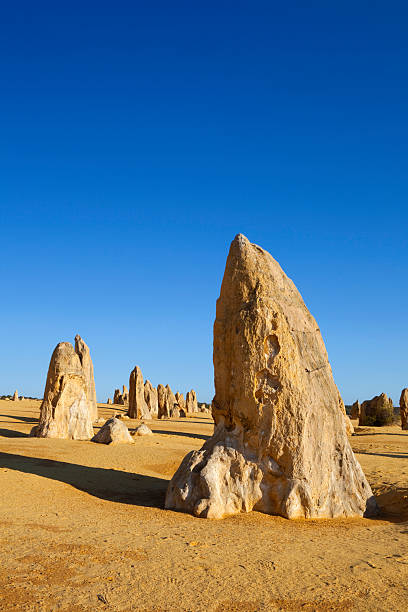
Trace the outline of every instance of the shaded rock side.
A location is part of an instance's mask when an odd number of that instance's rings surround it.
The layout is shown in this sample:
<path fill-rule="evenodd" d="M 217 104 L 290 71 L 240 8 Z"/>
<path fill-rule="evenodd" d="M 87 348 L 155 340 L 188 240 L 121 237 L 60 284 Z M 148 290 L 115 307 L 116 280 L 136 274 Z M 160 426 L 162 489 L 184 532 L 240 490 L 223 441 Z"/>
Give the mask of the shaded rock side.
<path fill-rule="evenodd" d="M 307 309 L 297 289 L 271 255 L 239 234 L 231 245 L 217 307 L 214 328 L 214 351 L 215 395 L 213 402 L 214 434 L 199 451 L 193 451 L 186 456 L 168 486 L 165 507 L 189 512 L 201 517 L 218 518 L 252 509 L 289 518 L 355 517 L 377 513 L 377 506 L 366 478 L 352 451 L 347 437 L 344 416 L 339 408 L 339 392 L 334 382 L 325 347 L 317 323 Z"/>
<path fill-rule="evenodd" d="M 129 385 L 129 405 L 128 416 L 131 418 L 137 418 L 150 419 L 152 418 L 144 396 L 144 383 L 142 373 L 139 367 L 137 365 L 130 374 Z"/>
<path fill-rule="evenodd" d="M 88 397 L 88 383 L 79 356 L 70 342 L 63 342 L 58 344 L 52 355 L 47 376 L 44 398 L 41 406 L 39 424 L 32 429 L 31 435 L 38 437 L 63 438 L 82 440 L 89 439 L 93 436 L 93 427 L 92 427 L 94 408 Z"/>
<path fill-rule="evenodd" d="M 124 405 L 123 397 L 121 391 L 120 393 L 120 389 L 115 389 L 113 399 L 113 404 L 118 405 Z"/>
<path fill-rule="evenodd" d="M 94 378 L 94 370 L 89 348 L 78 333 L 75 337 L 75 351 L 79 356 L 85 378 L 87 391 L 87 397 L 91 411 L 91 417 L 94 422 L 98 417 L 98 412 Z"/>
<path fill-rule="evenodd" d="M 91 441 L 103 444 L 133 443 L 133 440 L 125 424 L 120 419 L 114 418 L 110 418 L 105 423 L 93 437 Z"/>
<path fill-rule="evenodd" d="M 400 408 L 401 426 L 402 430 L 408 430 L 408 388 L 404 388 L 402 391 L 400 398 Z"/>

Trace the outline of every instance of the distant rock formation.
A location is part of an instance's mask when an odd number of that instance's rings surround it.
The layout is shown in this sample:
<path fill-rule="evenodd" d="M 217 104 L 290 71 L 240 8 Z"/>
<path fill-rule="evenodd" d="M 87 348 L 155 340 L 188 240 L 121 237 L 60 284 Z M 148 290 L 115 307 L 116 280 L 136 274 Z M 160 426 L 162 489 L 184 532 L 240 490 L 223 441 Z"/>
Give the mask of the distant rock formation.
<path fill-rule="evenodd" d="M 18 391 L 16 389 L 15 392 L 14 392 L 12 400 L 14 401 L 18 401 L 19 397 L 18 395 Z"/>
<path fill-rule="evenodd" d="M 91 441 L 104 444 L 133 443 L 133 440 L 125 424 L 120 419 L 114 418 L 110 418 L 105 423 L 93 437 Z"/>
<path fill-rule="evenodd" d="M 85 361 L 85 370 L 81 360 L 81 354 L 76 351 L 70 342 L 63 342 L 58 344 L 52 355 L 48 372 L 43 402 L 41 404 L 39 424 L 30 431 L 32 436 L 41 437 L 79 439 L 90 439 L 93 435 L 92 423 L 95 411 L 93 395 L 89 396 L 91 387 L 89 362 Z"/>
<path fill-rule="evenodd" d="M 179 407 L 179 409 L 185 411 L 186 405 L 186 403 L 183 394 L 179 392 L 178 391 L 175 395 L 176 401 Z"/>
<path fill-rule="evenodd" d="M 167 389 L 160 383 L 157 388 L 158 396 L 158 419 L 167 418 L 170 416 L 169 410 L 168 399 Z"/>
<path fill-rule="evenodd" d="M 178 406 L 176 398 L 169 385 L 167 383 L 166 387 L 167 397 L 168 410 L 170 417 L 171 415 L 171 411 L 173 411 Z"/>
<path fill-rule="evenodd" d="M 370 400 L 367 400 L 362 403 L 360 408 L 359 425 L 362 426 L 382 426 L 391 424 L 393 421 L 394 413 L 392 400 L 388 398 L 386 394 L 383 393 L 378 396 L 376 396 Z"/>
<path fill-rule="evenodd" d="M 107 400 L 107 404 L 110 405 L 112 404 L 112 399 L 108 397 Z"/>
<path fill-rule="evenodd" d="M 404 388 L 402 391 L 400 398 L 400 408 L 401 426 L 402 430 L 408 430 L 408 388 Z"/>
<path fill-rule="evenodd" d="M 353 419 L 359 419 L 360 415 L 360 404 L 358 400 L 356 400 L 352 405 L 351 409 L 350 418 Z"/>
<path fill-rule="evenodd" d="M 123 401 L 122 394 L 120 391 L 121 390 L 117 388 L 116 390 L 115 388 L 113 399 L 113 404 L 116 405 L 123 405 Z"/>
<path fill-rule="evenodd" d="M 144 383 L 142 373 L 139 367 L 137 365 L 130 374 L 129 385 L 129 405 L 128 416 L 131 418 L 136 418 L 151 419 L 152 417 L 144 396 Z"/>
<path fill-rule="evenodd" d="M 158 414 L 158 394 L 157 389 L 153 386 L 149 380 L 146 380 L 144 384 L 144 397 L 150 413 L 153 418 L 157 418 Z"/>
<path fill-rule="evenodd" d="M 344 416 L 324 344 L 316 322 L 307 309 L 297 289 L 270 254 L 239 234 L 231 245 L 217 308 L 214 329 L 214 368 L 216 393 L 213 402 L 215 429 L 213 436 L 205 442 L 201 450 L 190 452 L 184 459 L 169 484 L 164 507 L 190 512 L 201 517 L 218 518 L 252 509 L 289 518 L 316 518 L 355 517 L 377 513 L 377 507 L 369 485 L 347 439 Z"/>
<path fill-rule="evenodd" d="M 194 413 L 198 412 L 198 406 L 196 392 L 192 390 L 186 393 L 186 409 L 188 413 Z"/>

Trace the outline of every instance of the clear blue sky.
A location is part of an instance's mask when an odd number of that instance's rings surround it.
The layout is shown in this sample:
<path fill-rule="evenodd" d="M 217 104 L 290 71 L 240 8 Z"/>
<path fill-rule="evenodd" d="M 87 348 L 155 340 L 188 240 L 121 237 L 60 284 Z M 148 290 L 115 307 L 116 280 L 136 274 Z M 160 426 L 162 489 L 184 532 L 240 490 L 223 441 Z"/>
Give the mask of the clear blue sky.
<path fill-rule="evenodd" d="M 323 333 L 336 381 L 347 403 L 386 391 L 397 402 L 401 388 L 408 385 L 407 180 L 408 136 L 408 7 L 407 2 L 273 2 L 40 2 L 8 3 L 1 8 L 0 154 L 1 294 L 0 392 L 41 396 L 53 346 L 80 333 L 92 350 L 98 399 L 103 400 L 126 381 L 136 363 L 153 383 L 169 383 L 174 390 L 195 387 L 202 402 L 213 395 L 212 326 L 229 243 L 239 231 L 272 253 L 296 284 Z"/>

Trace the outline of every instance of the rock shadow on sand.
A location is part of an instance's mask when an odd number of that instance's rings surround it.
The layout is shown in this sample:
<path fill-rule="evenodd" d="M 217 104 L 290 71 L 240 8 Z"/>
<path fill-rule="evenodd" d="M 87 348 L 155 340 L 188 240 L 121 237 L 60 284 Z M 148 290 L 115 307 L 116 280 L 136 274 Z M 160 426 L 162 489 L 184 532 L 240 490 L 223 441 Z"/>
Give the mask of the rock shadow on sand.
<path fill-rule="evenodd" d="M 47 478 L 68 484 L 79 490 L 101 499 L 115 502 L 154 508 L 164 509 L 164 499 L 168 484 L 168 480 L 149 476 L 125 472 L 120 470 L 92 467 L 76 464 L 9 453 L 0 452 L 0 467 L 6 468 Z"/>
<path fill-rule="evenodd" d="M 19 421 L 30 424 L 37 424 L 38 422 L 38 418 L 34 417 L 28 417 L 20 416 L 13 414 L 0 414 L 0 417 L 4 417 L 9 419 L 13 419 L 15 421 Z M 11 421 L 2 421 L 9 424 L 13 424 L 9 422 Z"/>
<path fill-rule="evenodd" d="M 175 436 L 181 436 L 188 437 L 196 439 L 207 440 L 212 437 L 212 435 L 200 434 L 193 433 L 187 432 L 176 431 L 172 431 L 156 429 L 152 429 L 153 434 L 159 434 Z"/>
<path fill-rule="evenodd" d="M 15 430 L 8 429 L 4 428 L 0 428 L 0 437 L 13 438 L 23 438 L 29 437 L 29 434 Z"/>

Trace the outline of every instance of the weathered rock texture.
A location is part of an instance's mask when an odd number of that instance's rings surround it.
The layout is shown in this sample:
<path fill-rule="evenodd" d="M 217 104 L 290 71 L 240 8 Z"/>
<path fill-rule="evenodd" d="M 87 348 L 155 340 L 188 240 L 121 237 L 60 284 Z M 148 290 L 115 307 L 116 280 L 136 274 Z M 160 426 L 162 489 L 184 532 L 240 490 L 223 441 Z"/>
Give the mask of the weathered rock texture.
<path fill-rule="evenodd" d="M 352 404 L 350 418 L 353 419 L 359 419 L 360 415 L 360 404 L 358 400 Z"/>
<path fill-rule="evenodd" d="M 144 383 L 142 373 L 139 367 L 137 365 L 130 374 L 129 385 L 129 407 L 128 414 L 130 418 L 139 418 L 150 419 L 152 418 L 147 404 L 146 403 L 144 393 Z"/>
<path fill-rule="evenodd" d="M 186 409 L 188 413 L 194 413 L 198 412 L 198 407 L 196 393 L 194 390 L 192 390 L 186 393 Z"/>
<path fill-rule="evenodd" d="M 156 388 L 152 386 L 151 382 L 147 379 L 144 384 L 144 397 L 150 413 L 152 417 L 158 417 L 158 393 Z"/>
<path fill-rule="evenodd" d="M 394 413 L 392 400 L 384 393 L 375 397 L 370 400 L 367 400 L 362 403 L 360 408 L 359 425 L 362 426 L 381 426 L 391 424 L 393 420 Z"/>
<path fill-rule="evenodd" d="M 119 419 L 110 417 L 94 436 L 91 441 L 104 444 L 132 443 L 134 442 L 125 424 Z"/>
<path fill-rule="evenodd" d="M 339 405 L 339 394 L 333 378 L 325 347 L 318 327 L 293 283 L 269 254 L 240 235 L 232 242 L 217 308 L 214 335 L 215 398 L 213 404 L 213 413 L 216 425 L 214 434 L 199 451 L 193 451 L 186 456 L 169 484 L 165 507 L 191 512 L 200 517 L 217 518 L 253 509 L 290 518 L 314 518 L 359 516 L 377 512 L 377 507 L 369 485 L 352 451 L 346 435 L 345 420 Z"/>
<path fill-rule="evenodd" d="M 403 430 L 408 430 L 408 388 L 404 388 L 402 391 L 400 398 L 400 408 L 401 426 Z"/>
<path fill-rule="evenodd" d="M 75 351 L 78 355 L 80 359 L 86 382 L 88 402 L 91 408 L 91 417 L 94 422 L 98 417 L 98 412 L 94 378 L 94 371 L 89 348 L 78 333 L 75 337 Z"/>
<path fill-rule="evenodd" d="M 92 425 L 94 412 L 93 400 L 89 398 L 89 370 L 84 371 L 80 356 L 74 349 L 71 343 L 63 342 L 58 344 L 52 355 L 48 372 L 43 402 L 41 406 L 39 424 L 32 429 L 31 435 L 38 437 L 81 439 L 90 439 L 93 435 L 93 429 Z"/>

